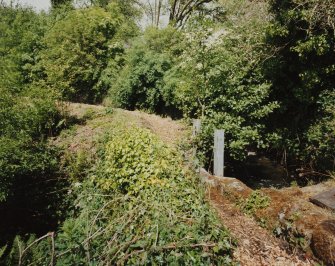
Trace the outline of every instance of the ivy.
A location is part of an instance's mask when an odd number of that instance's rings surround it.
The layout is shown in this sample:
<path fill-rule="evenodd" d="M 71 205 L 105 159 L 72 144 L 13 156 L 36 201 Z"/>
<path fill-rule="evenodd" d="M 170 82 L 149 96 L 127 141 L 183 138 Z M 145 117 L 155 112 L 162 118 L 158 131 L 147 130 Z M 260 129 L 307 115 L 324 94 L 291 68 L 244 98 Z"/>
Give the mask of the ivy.
<path fill-rule="evenodd" d="M 14 264 L 19 260 L 37 265 L 45 265 L 53 261 L 58 265 L 72 265 L 91 264 L 95 265 L 118 264 L 136 265 L 140 264 L 161 265 L 169 264 L 194 265 L 232 265 L 231 251 L 234 247 L 234 243 L 231 239 L 227 230 L 223 227 L 215 214 L 205 201 L 204 193 L 193 172 L 187 172 L 183 170 L 182 161 L 172 149 L 165 146 L 149 131 L 137 128 L 131 128 L 116 132 L 107 143 L 100 162 L 95 168 L 94 175 L 80 183 L 74 183 L 72 191 L 78 197 L 75 201 L 77 215 L 69 218 L 64 222 L 54 240 L 54 252 L 49 238 L 38 241 L 31 246 L 32 240 L 25 242 L 18 239 L 18 244 L 29 251 L 23 256 L 14 249 L 9 263 Z"/>

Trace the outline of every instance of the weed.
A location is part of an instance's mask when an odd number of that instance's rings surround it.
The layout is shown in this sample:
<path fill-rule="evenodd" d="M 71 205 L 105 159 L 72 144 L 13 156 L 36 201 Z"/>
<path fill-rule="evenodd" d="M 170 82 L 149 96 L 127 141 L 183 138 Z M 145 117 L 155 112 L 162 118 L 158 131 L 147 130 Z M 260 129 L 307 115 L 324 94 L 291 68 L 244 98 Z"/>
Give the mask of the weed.
<path fill-rule="evenodd" d="M 298 182 L 295 180 L 291 182 L 290 185 L 292 187 L 298 187 Z"/>
<path fill-rule="evenodd" d="M 222 225 L 215 214 L 204 200 L 204 192 L 194 177 L 194 173 L 188 175 L 184 170 L 182 158 L 171 148 L 166 146 L 149 131 L 137 128 L 112 131 L 102 142 L 106 145 L 100 156 L 99 164 L 95 165 L 91 176 L 73 184 L 71 194 L 75 195 L 76 216 L 69 217 L 63 224 L 57 235 L 50 237 L 46 235 L 38 239 L 32 238 L 25 242 L 19 239 L 11 252 L 12 256 L 7 264 L 14 265 L 19 259 L 23 264 L 46 265 L 52 264 L 54 258 L 53 254 L 57 254 L 57 265 L 225 265 L 232 265 L 231 251 L 234 246 L 228 232 Z M 75 172 L 80 169 L 85 161 L 84 157 L 78 157 L 72 163 Z M 17 247 L 25 249 L 24 255 Z"/>
<path fill-rule="evenodd" d="M 92 166 L 93 162 L 92 163 L 92 158 L 90 158 L 85 150 L 80 150 L 74 154 L 69 152 L 65 153 L 63 157 L 63 167 L 67 170 L 65 170 L 71 180 L 75 181 L 82 180 L 86 175 L 88 169 Z"/>
<path fill-rule="evenodd" d="M 110 107 L 106 107 L 105 112 L 106 115 L 110 115 L 114 113 L 114 108 Z"/>
<path fill-rule="evenodd" d="M 83 120 L 89 120 L 93 119 L 96 115 L 96 113 L 94 109 L 90 108 L 88 108 L 83 116 Z"/>
<path fill-rule="evenodd" d="M 249 215 L 254 215 L 255 213 L 258 209 L 262 209 L 268 207 L 270 204 L 270 198 L 258 190 L 254 190 L 247 199 L 239 202 L 238 204 L 239 206 L 242 211 L 243 212 Z"/>

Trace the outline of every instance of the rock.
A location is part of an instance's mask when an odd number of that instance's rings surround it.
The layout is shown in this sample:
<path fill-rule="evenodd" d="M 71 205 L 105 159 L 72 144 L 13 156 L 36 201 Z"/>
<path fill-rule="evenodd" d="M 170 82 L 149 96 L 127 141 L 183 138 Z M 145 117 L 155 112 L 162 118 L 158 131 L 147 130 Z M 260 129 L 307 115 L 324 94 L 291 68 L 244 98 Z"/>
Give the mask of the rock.
<path fill-rule="evenodd" d="M 228 187 L 235 189 L 238 191 L 243 191 L 245 189 L 244 185 L 243 187 L 241 182 L 234 181 L 236 182 L 233 182 L 229 184 L 228 183 Z"/>
<path fill-rule="evenodd" d="M 319 206 L 331 209 L 333 211 L 335 211 L 335 188 L 332 189 L 324 192 L 323 192 L 315 196 L 310 198 L 310 201 L 315 204 Z"/>
<path fill-rule="evenodd" d="M 313 230 L 312 243 L 312 247 L 313 251 L 318 258 L 328 265 L 335 265 L 335 220 L 326 220 L 317 225 L 316 227 L 314 231 Z"/>

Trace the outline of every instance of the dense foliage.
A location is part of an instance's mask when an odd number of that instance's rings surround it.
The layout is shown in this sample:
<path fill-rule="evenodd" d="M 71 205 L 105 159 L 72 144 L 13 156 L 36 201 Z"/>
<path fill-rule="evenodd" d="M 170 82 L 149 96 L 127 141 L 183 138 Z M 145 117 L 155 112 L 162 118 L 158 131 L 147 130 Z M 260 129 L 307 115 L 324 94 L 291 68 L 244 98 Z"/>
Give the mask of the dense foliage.
<path fill-rule="evenodd" d="M 151 112 L 155 112 L 161 114 L 167 114 L 171 116 L 178 116 L 180 113 L 175 102 L 174 91 L 165 86 L 164 77 L 166 73 L 172 66 L 181 49 L 179 46 L 182 39 L 182 34 L 173 28 L 168 27 L 160 31 L 154 28 L 147 29 L 146 32 L 133 43 L 131 48 L 127 50 L 124 65 L 114 83 L 111 87 L 109 95 L 111 101 L 116 106 L 131 109 L 142 109 Z"/>
<path fill-rule="evenodd" d="M 190 25 L 191 29 L 186 39 L 187 45 L 179 63 L 167 77 L 167 84 L 174 87 L 175 92 L 185 114 L 192 118 L 201 118 L 203 123 L 200 147 L 208 153 L 211 151 L 214 128 L 224 129 L 226 131 L 227 153 L 228 157 L 238 160 L 243 160 L 248 150 L 264 149 L 269 146 L 269 139 L 274 136 L 265 133 L 265 122 L 270 113 L 278 106 L 276 101 L 269 101 L 270 85 L 261 73 L 261 60 L 266 56 L 256 47 L 261 41 L 258 35 L 251 34 L 250 30 L 255 26 L 253 33 L 261 28 L 258 21 L 248 21 L 248 24 L 236 25 L 231 29 L 229 24 L 223 25 L 224 29 L 214 29 L 212 23 L 205 18 L 201 18 Z M 179 79 L 170 79 L 174 75 L 179 75 Z M 246 52 L 246 42 L 249 47 Z"/>
<path fill-rule="evenodd" d="M 38 173 L 42 174 L 50 170 L 51 165 L 56 162 L 53 158 L 53 154 L 48 151 L 45 147 L 45 137 L 51 133 L 59 116 L 55 106 L 54 100 L 50 97 L 48 102 L 40 96 L 32 98 L 11 94 L 2 88 L 0 96 L 1 109 L 0 110 L 0 164 L 1 168 L 0 177 L 0 201 L 5 200 L 9 193 L 9 188 L 12 183 L 18 177 L 27 176 Z"/>
<path fill-rule="evenodd" d="M 204 1 L 192 0 L 154 1 L 155 6 L 134 0 L 52 1 L 52 8 L 47 12 L 38 13 L 29 8 L 0 2 L 0 217 L 0 263 L 45 265 L 166 264 L 230 264 L 230 238 L 204 200 L 204 195 L 191 173 L 185 170 L 177 151 L 167 147 L 146 130 L 119 128 L 111 132 L 97 162 L 92 159 L 89 166 L 84 155 L 67 159 L 65 168 L 59 160 L 59 154 L 48 141 L 70 123 L 63 111 L 63 100 L 88 103 L 97 103 L 134 110 L 139 109 L 189 121 L 194 118 L 202 119 L 202 131 L 195 140 L 204 163 L 210 166 L 213 152 L 213 129 L 225 129 L 225 158 L 228 163 L 245 161 L 249 152 L 254 152 L 274 158 L 304 176 L 331 176 L 335 169 L 335 5 L 332 0 L 288 0 L 252 1 L 246 0 Z M 254 212 L 254 205 L 268 204 L 258 194 L 252 196 L 245 206 L 246 212 Z M 151 28 L 141 21 L 141 9 L 150 14 Z M 164 17 L 168 26 L 162 28 Z M 68 178 L 61 182 L 60 176 Z"/>
<path fill-rule="evenodd" d="M 0 6 L 1 19 L 0 22 L 1 31 L 0 46 L 0 51 L 2 59 L 0 62 L 1 67 L 0 78 L 0 145 L 0 201 L 5 201 L 8 196 L 13 195 L 13 184 L 19 179 L 24 179 L 32 175 L 45 174 L 55 166 L 56 160 L 53 153 L 47 149 L 45 145 L 46 137 L 52 135 L 60 118 L 59 112 L 56 107 L 55 99 L 54 95 L 50 91 L 42 90 L 39 87 L 27 85 L 31 80 L 31 70 L 35 62 L 41 44 L 40 40 L 43 35 L 44 30 L 43 21 L 45 21 L 44 15 L 38 16 L 32 10 L 19 7 L 15 9 L 4 6 Z"/>
<path fill-rule="evenodd" d="M 45 47 L 42 52 L 40 64 L 46 79 L 47 84 L 56 90 L 60 90 L 61 94 L 65 99 L 80 102 L 94 102 L 101 101 L 102 97 L 106 94 L 106 88 L 100 85 L 99 80 L 102 72 L 106 67 L 107 59 L 113 58 L 120 48 L 119 48 L 115 39 L 118 28 L 121 26 L 123 17 L 117 8 L 110 8 L 108 12 L 101 8 L 91 8 L 82 10 L 74 10 L 68 13 L 64 19 L 57 21 L 50 31 L 46 34 L 44 41 Z"/>
<path fill-rule="evenodd" d="M 0 65 L 0 86 L 14 92 L 17 92 L 21 90 L 24 84 L 31 81 L 33 68 L 38 58 L 38 52 L 41 46 L 41 38 L 44 36 L 46 19 L 43 14 L 38 15 L 33 11 L 29 9 L 20 7 L 12 8 L 6 6 L 0 5 L 0 54 L 1 58 Z"/>
<path fill-rule="evenodd" d="M 131 128 L 113 135 L 107 143 L 101 161 L 90 178 L 74 184 L 73 193 L 77 195 L 76 205 L 78 214 L 74 217 L 66 220 L 57 235 L 47 235 L 39 240 L 32 238 L 25 244 L 18 237 L 9 258 L 8 263 L 15 264 L 19 261 L 24 264 L 45 265 L 51 262 L 57 265 L 70 265 L 93 264 L 99 265 L 114 264 L 193 264 L 210 265 L 214 264 L 227 265 L 231 263 L 229 251 L 232 247 L 230 237 L 204 201 L 204 196 L 199 189 L 197 182 L 188 174 L 184 172 L 181 160 L 174 151 L 166 147 L 149 131 L 136 128 Z M 20 253 L 17 246 L 26 251 Z"/>
<path fill-rule="evenodd" d="M 276 128 L 283 139 L 279 144 L 280 149 L 288 152 L 290 156 L 302 161 L 304 166 L 313 170 L 322 168 L 327 169 L 334 169 L 334 149 L 335 145 L 334 132 L 334 115 L 333 111 L 335 106 L 334 90 L 335 72 L 335 30 L 334 26 L 335 6 L 332 1 L 322 1 L 289 0 L 285 1 L 271 1 L 270 6 L 274 18 L 267 32 L 269 43 L 276 47 L 278 51 L 275 56 L 268 63 L 266 70 L 267 75 L 271 78 L 273 89 L 271 97 L 279 101 L 282 108 L 272 117 L 270 127 Z"/>
<path fill-rule="evenodd" d="M 104 173 L 98 178 L 100 186 L 107 191 L 113 189 L 121 192 L 130 194 L 137 193 L 149 186 L 153 184 L 160 184 L 164 186 L 167 180 L 175 178 L 175 175 L 180 175 L 183 173 L 178 173 L 178 161 L 172 161 L 173 155 L 169 150 L 164 148 L 161 143 L 148 132 L 139 129 L 126 132 L 114 138 L 107 144 L 105 160 L 102 167 Z"/>
<path fill-rule="evenodd" d="M 261 1 L 254 3 L 247 1 L 225 1 L 222 5 L 225 11 L 218 20 L 206 12 L 195 12 L 184 25 L 183 30 L 170 28 L 147 31 L 127 49 L 124 63 L 119 76 L 111 87 L 110 96 L 114 105 L 132 109 L 142 109 L 161 114 L 178 115 L 182 113 L 185 118 L 202 118 L 203 128 L 199 146 L 205 156 L 209 161 L 212 151 L 212 138 L 214 127 L 226 130 L 227 154 L 228 161 L 244 161 L 249 151 L 257 151 L 277 159 L 286 165 L 293 164 L 294 169 L 301 168 L 305 174 L 334 169 L 334 112 L 333 76 L 334 52 L 334 29 L 332 20 L 334 7 L 330 1 L 295 1 L 272 1 L 268 4 Z"/>

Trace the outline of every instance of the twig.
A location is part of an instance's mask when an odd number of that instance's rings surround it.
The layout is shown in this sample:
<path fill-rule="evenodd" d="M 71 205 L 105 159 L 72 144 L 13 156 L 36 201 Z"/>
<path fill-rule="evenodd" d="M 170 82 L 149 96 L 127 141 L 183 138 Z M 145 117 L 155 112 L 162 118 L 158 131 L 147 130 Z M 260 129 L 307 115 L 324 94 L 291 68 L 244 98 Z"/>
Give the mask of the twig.
<path fill-rule="evenodd" d="M 50 266 L 54 266 L 54 262 L 55 248 L 54 233 L 53 231 L 50 236 L 51 238 L 52 245 L 51 258 Z"/>
<path fill-rule="evenodd" d="M 113 260 L 116 259 L 118 254 L 124 249 L 128 247 L 132 244 L 136 242 L 139 238 L 137 235 L 136 237 L 135 237 L 131 240 L 120 246 L 120 247 L 117 252 L 116 252 L 111 260 L 111 261 L 115 261 Z"/>
<path fill-rule="evenodd" d="M 19 250 L 20 256 L 18 265 L 21 266 L 22 264 L 22 260 L 25 252 L 35 244 L 44 239 L 44 238 L 51 237 L 53 238 L 54 234 L 54 232 L 50 232 L 46 234 L 39 238 L 35 240 L 30 244 L 21 252 L 20 245 L 18 244 L 19 246 Z"/>
<path fill-rule="evenodd" d="M 22 253 L 20 243 L 18 240 L 17 245 L 18 243 L 19 255 L 19 263 L 18 264 L 19 266 L 22 265 L 22 257 L 23 251 Z"/>
<path fill-rule="evenodd" d="M 156 235 L 155 244 L 155 248 L 157 246 L 158 238 L 159 235 L 158 224 L 156 224 Z"/>
<path fill-rule="evenodd" d="M 143 249 L 142 250 L 138 250 L 134 251 L 129 254 L 125 255 L 120 262 L 122 262 L 119 264 L 123 265 L 125 261 L 126 262 L 128 259 L 128 258 L 132 257 L 132 256 L 146 251 Z"/>
<path fill-rule="evenodd" d="M 170 249 L 183 248 L 187 247 L 191 248 L 200 247 L 214 247 L 218 245 L 214 243 L 203 243 L 187 245 L 181 245 L 179 246 L 175 243 L 174 243 L 164 246 L 159 247 L 158 250 L 163 249 Z"/>

